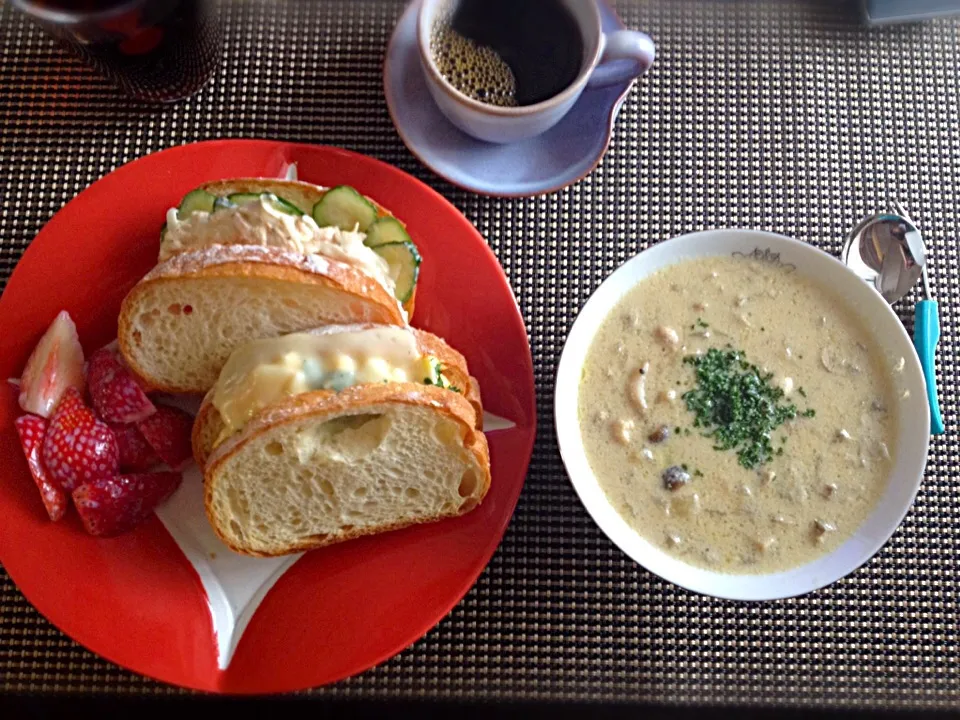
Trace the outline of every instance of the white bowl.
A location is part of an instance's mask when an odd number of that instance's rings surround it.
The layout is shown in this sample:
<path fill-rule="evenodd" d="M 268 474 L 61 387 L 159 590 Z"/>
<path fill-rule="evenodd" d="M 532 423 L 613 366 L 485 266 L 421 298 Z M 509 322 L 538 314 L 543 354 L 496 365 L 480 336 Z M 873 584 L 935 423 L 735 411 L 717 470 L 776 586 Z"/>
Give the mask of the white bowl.
<path fill-rule="evenodd" d="M 769 600 L 799 595 L 824 587 L 849 574 L 872 557 L 891 537 L 913 502 L 923 476 L 928 451 L 930 422 L 923 375 L 913 344 L 895 313 L 880 295 L 835 258 L 807 244 L 767 232 L 744 230 L 717 230 L 686 235 L 658 244 L 629 260 L 605 280 L 585 305 L 569 333 L 558 367 L 555 392 L 555 418 L 560 451 L 573 486 L 596 524 L 620 549 L 646 569 L 671 582 L 698 593 L 735 600 Z M 615 510 L 596 479 L 586 457 L 578 420 L 579 383 L 585 358 L 598 328 L 620 299 L 640 281 L 660 269 L 686 259 L 709 256 L 750 255 L 757 253 L 772 261 L 793 264 L 799 272 L 834 290 L 863 322 L 887 356 L 890 367 L 902 356 L 906 367 L 894 378 L 897 392 L 909 391 L 909 397 L 899 404 L 896 462 L 886 490 L 872 513 L 857 531 L 833 552 L 792 570 L 768 574 L 729 574 L 698 568 L 672 556 L 639 535 Z"/>

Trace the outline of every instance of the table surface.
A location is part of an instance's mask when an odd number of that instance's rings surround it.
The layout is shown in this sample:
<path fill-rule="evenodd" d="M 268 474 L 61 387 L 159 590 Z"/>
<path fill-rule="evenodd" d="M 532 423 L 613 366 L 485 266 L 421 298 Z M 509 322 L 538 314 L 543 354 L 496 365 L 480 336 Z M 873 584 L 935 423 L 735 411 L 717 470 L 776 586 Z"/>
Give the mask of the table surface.
<path fill-rule="evenodd" d="M 650 32 L 660 49 L 655 69 L 637 85 L 623 108 L 609 153 L 594 173 L 573 187 L 536 199 L 508 200 L 478 197 L 449 185 L 415 161 L 394 132 L 382 97 L 380 64 L 401 3 L 345 0 L 291 4 L 256 0 L 225 5 L 226 58 L 213 83 L 187 102 L 158 108 L 130 102 L 61 51 L 5 4 L 0 7 L 0 279 L 4 284 L 28 242 L 57 210 L 83 187 L 127 161 L 176 144 L 218 137 L 259 137 L 344 146 L 394 164 L 437 188 L 467 215 L 489 241 L 507 272 L 531 333 L 541 422 L 529 477 L 504 542 L 473 590 L 445 620 L 414 646 L 368 673 L 314 692 L 335 697 L 505 699 L 604 699 L 723 704 L 960 708 L 960 651 L 956 568 L 960 554 L 958 479 L 956 326 L 960 287 L 955 221 L 960 199 L 960 25 L 954 21 L 869 31 L 837 0 L 781 2 L 620 2 L 625 22 Z M 584 300 L 619 263 L 653 242 L 690 231 L 727 226 L 762 228 L 801 238 L 834 253 L 854 221 L 879 209 L 887 197 L 897 197 L 918 221 L 932 249 L 931 283 L 941 302 L 943 332 L 939 369 L 947 435 L 935 439 L 918 501 L 889 545 L 859 572 L 823 591 L 786 601 L 748 605 L 695 596 L 654 577 L 621 554 L 596 528 L 574 495 L 561 464 L 551 421 L 553 375 L 565 335 Z M 7 691 L 154 694 L 184 692 L 126 672 L 73 643 L 35 611 L 0 570 L 0 688 Z M 900 311 L 909 327 L 913 297 Z"/>

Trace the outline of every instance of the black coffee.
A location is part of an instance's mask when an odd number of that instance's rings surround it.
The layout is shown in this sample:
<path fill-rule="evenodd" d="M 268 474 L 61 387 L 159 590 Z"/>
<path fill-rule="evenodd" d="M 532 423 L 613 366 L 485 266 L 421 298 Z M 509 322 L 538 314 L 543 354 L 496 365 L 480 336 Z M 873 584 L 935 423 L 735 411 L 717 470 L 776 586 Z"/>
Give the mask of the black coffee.
<path fill-rule="evenodd" d="M 582 36 L 573 16 L 561 0 L 460 0 L 451 15 L 442 20 L 435 30 L 432 43 L 434 59 L 445 78 L 461 92 L 480 101 L 495 105 L 531 105 L 554 97 L 574 82 L 582 67 L 584 50 Z"/>

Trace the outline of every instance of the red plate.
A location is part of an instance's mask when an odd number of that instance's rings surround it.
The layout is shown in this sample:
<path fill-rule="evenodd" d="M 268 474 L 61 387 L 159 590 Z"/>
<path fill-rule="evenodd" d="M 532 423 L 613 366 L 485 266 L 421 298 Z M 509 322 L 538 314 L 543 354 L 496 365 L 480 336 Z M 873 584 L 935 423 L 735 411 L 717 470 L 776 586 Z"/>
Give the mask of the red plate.
<path fill-rule="evenodd" d="M 56 525 L 48 520 L 20 449 L 12 421 L 19 413 L 13 391 L 3 393 L 0 420 L 0 560 L 26 597 L 55 625 L 89 649 L 129 669 L 177 685 L 217 692 L 248 693 L 291 691 L 328 683 L 367 669 L 409 646 L 443 618 L 469 589 L 494 552 L 511 517 L 526 474 L 535 434 L 535 398 L 530 350 L 522 318 L 497 259 L 474 227 L 438 193 L 400 170 L 370 158 L 334 148 L 265 141 L 224 140 L 171 148 L 125 165 L 81 192 L 48 223 L 24 254 L 0 300 L 0 336 L 4 340 L 0 378 L 18 377 L 34 344 L 58 311 L 66 308 L 74 318 L 87 353 L 115 337 L 119 305 L 126 292 L 155 264 L 163 215 L 189 190 L 205 181 L 240 176 L 278 176 L 289 161 L 298 163 L 300 179 L 323 185 L 348 184 L 395 210 L 407 226 L 423 257 L 414 324 L 442 336 L 465 355 L 482 388 L 485 408 L 516 423 L 516 428 L 488 434 L 494 483 L 483 505 L 467 516 L 313 551 L 296 563 L 269 592 L 247 629 L 228 670 L 218 671 L 212 626 L 200 580 L 157 518 L 125 537 L 100 541 L 84 534 L 75 513 Z"/>

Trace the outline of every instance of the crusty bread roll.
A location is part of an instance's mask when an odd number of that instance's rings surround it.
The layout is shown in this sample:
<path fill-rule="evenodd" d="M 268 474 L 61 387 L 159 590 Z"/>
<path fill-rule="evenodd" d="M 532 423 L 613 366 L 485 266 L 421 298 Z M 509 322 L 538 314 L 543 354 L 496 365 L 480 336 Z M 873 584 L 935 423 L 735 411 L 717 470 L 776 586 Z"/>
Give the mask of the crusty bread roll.
<path fill-rule="evenodd" d="M 418 347 L 423 354 L 435 357 L 442 365 L 444 375 L 451 385 L 457 388 L 474 409 L 476 420 L 476 429 L 482 430 L 483 412 L 478 382 L 470 375 L 465 358 L 442 339 L 426 331 L 410 328 L 416 339 Z M 217 410 L 211 403 L 211 393 L 208 393 L 201 406 L 194 424 L 192 438 L 194 459 L 201 468 L 205 467 L 208 458 L 213 451 L 225 426 Z M 334 333 L 339 331 L 349 332 L 377 327 L 373 324 L 359 324 L 347 326 L 319 328 L 311 332 Z"/>
<path fill-rule="evenodd" d="M 395 299 L 375 280 L 345 263 L 263 247 L 238 245 L 217 247 L 180 254 L 157 266 L 134 287 L 122 303 L 118 331 L 119 348 L 131 369 L 151 388 L 165 392 L 204 393 L 213 386 L 226 359 L 237 346 L 251 340 L 275 336 L 328 324 L 366 322 L 401 325 L 406 322 Z"/>
<path fill-rule="evenodd" d="M 213 450 L 204 472 L 206 512 L 215 532 L 232 550 L 249 555 L 268 556 L 287 554 L 468 512 L 482 501 L 490 485 L 489 450 L 472 405 L 462 395 L 443 388 L 410 383 L 362 384 L 337 392 L 322 391 L 293 396 L 260 412 L 238 433 Z"/>

